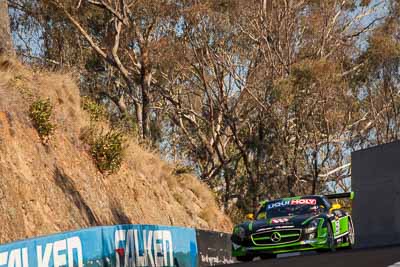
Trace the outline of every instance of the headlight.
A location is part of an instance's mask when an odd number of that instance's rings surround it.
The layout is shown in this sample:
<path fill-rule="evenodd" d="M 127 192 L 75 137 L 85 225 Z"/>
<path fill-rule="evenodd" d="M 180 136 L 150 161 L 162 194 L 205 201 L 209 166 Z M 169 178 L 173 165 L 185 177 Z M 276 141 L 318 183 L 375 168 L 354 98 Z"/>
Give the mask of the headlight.
<path fill-rule="evenodd" d="M 319 219 L 315 219 L 311 221 L 305 229 L 305 233 L 307 234 L 311 233 L 316 232 L 318 227 L 319 221 Z"/>
<path fill-rule="evenodd" d="M 235 228 L 234 231 L 234 235 L 235 235 L 241 240 L 245 239 L 246 235 L 246 231 L 243 227 L 239 226 Z"/>

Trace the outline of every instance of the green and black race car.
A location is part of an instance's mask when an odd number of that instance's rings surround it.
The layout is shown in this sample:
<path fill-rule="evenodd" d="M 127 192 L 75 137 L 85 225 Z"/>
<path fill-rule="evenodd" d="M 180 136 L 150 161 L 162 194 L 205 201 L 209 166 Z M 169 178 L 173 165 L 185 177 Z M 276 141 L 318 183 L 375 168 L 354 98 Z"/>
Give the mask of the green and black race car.
<path fill-rule="evenodd" d="M 250 220 L 234 227 L 232 237 L 232 254 L 238 261 L 251 261 L 255 257 L 259 256 L 264 259 L 280 253 L 297 252 L 311 250 L 320 250 L 333 251 L 337 248 L 345 247 L 350 248 L 354 245 L 355 238 L 353 223 L 351 217 L 348 212 L 342 209 L 340 204 L 331 204 L 329 199 L 346 198 L 354 199 L 354 192 L 321 196 L 323 195 L 313 195 L 298 197 L 286 198 L 270 201 L 264 201 L 255 216 L 247 216 Z"/>

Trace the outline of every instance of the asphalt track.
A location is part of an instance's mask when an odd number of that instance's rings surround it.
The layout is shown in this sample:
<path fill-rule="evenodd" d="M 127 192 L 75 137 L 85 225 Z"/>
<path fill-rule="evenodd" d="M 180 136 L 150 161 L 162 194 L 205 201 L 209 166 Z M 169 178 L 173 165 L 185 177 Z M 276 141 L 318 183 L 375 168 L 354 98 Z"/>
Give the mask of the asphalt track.
<path fill-rule="evenodd" d="M 332 266 L 337 267 L 347 266 L 358 267 L 358 266 L 365 267 L 400 267 L 400 246 L 395 247 L 375 248 L 367 249 L 345 250 L 339 250 L 333 253 L 323 253 L 311 255 L 297 256 L 266 260 L 256 260 L 252 262 L 232 264 L 228 266 L 230 267 L 284 267 L 292 266 L 301 267 L 321 267 L 319 266 L 328 267 Z"/>

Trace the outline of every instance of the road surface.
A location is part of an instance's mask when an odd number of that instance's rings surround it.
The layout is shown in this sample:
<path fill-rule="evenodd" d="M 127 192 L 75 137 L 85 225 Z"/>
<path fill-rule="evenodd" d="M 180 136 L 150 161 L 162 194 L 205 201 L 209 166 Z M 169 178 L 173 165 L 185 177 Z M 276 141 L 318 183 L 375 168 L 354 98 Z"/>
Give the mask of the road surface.
<path fill-rule="evenodd" d="M 350 250 L 340 251 L 332 253 L 322 253 L 311 255 L 298 256 L 266 260 L 260 260 L 247 263 L 240 263 L 229 265 L 229 267 L 281 267 L 285 266 L 308 267 L 321 267 L 319 266 L 328 267 L 332 266 L 339 267 L 347 266 L 358 267 L 400 267 L 400 246 L 392 247 Z"/>

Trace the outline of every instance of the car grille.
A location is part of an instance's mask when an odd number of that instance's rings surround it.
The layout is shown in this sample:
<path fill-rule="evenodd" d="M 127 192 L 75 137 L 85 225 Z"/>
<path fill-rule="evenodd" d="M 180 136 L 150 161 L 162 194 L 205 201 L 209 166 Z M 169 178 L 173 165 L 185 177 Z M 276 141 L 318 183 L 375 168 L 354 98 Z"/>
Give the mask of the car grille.
<path fill-rule="evenodd" d="M 251 235 L 252 242 L 257 246 L 274 245 L 280 245 L 295 242 L 299 240 L 301 235 L 301 230 L 299 229 L 281 229 L 277 230 L 273 230 L 265 231 L 257 233 Z"/>

